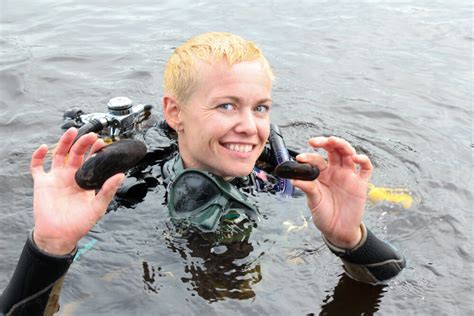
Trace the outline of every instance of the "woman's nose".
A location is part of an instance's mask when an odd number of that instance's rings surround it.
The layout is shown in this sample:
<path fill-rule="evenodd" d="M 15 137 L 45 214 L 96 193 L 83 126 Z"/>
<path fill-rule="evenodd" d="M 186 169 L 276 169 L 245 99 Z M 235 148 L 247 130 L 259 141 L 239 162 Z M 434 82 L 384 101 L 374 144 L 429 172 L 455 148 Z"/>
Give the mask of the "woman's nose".
<path fill-rule="evenodd" d="M 236 127 L 236 131 L 240 133 L 253 134 L 257 133 L 257 126 L 256 119 L 252 112 L 252 111 L 246 109 L 241 111 L 239 117 L 239 121 Z"/>

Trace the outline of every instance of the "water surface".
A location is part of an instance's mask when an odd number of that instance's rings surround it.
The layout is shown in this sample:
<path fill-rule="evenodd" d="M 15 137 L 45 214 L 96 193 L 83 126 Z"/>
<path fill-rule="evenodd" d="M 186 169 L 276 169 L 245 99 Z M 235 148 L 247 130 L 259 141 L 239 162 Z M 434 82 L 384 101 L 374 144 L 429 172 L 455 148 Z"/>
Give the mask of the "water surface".
<path fill-rule="evenodd" d="M 253 40 L 261 46 L 274 68 L 277 78 L 273 94 L 275 105 L 271 119 L 281 126 L 288 145 L 295 150 L 307 150 L 306 139 L 318 135 L 339 135 L 370 156 L 376 168 L 372 180 L 375 185 L 407 188 L 416 200 L 410 209 L 388 203 L 367 205 L 365 222 L 381 238 L 400 248 L 408 259 L 407 268 L 387 285 L 374 287 L 355 282 L 344 276 L 340 261 L 328 251 L 310 220 L 304 199 L 286 200 L 264 195 L 258 197 L 259 209 L 265 216 L 246 243 L 230 249 L 208 247 L 176 235 L 162 204 L 164 192 L 160 186 L 148 194 L 143 202 L 132 208 L 122 207 L 108 214 L 80 244 L 98 241 L 71 266 L 61 296 L 61 315 L 200 314 L 206 315 L 309 314 L 426 314 L 465 315 L 473 312 L 472 196 L 473 192 L 472 87 L 472 5 L 469 1 L 445 2 L 367 2 L 261 1 L 257 3 L 202 1 L 115 1 L 112 5 L 103 1 L 0 1 L 0 147 L 0 210 L 0 288 L 6 286 L 32 222 L 32 181 L 28 172 L 29 156 L 40 143 L 54 144 L 61 132 L 62 112 L 77 105 L 87 112 L 105 111 L 105 104 L 111 97 L 125 95 L 138 102 L 161 105 L 163 67 L 173 49 L 193 35 L 208 31 L 229 31 Z"/>

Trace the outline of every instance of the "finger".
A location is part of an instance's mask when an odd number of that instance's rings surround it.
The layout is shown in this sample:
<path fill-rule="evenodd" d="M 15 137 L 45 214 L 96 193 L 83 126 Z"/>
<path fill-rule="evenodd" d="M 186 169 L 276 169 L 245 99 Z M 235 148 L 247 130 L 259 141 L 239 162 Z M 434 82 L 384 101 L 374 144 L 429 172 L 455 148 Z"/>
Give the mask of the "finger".
<path fill-rule="evenodd" d="M 54 168 L 62 168 L 65 164 L 66 158 L 68 154 L 69 149 L 71 146 L 74 139 L 78 132 L 76 128 L 69 128 L 61 137 L 54 153 L 53 154 L 52 163 L 51 167 Z"/>
<path fill-rule="evenodd" d="M 95 197 L 92 203 L 94 210 L 99 213 L 101 217 L 114 196 L 117 190 L 123 181 L 125 176 L 122 172 L 111 177 L 104 183 L 102 187 L 98 193 Z"/>
<path fill-rule="evenodd" d="M 356 154 L 355 150 L 350 143 L 343 139 L 338 137 L 332 136 L 328 138 L 328 143 L 336 149 L 340 155 L 345 156 L 350 156 Z"/>
<path fill-rule="evenodd" d="M 351 157 L 356 154 L 355 150 L 348 142 L 341 138 L 337 137 L 331 136 L 328 141 L 331 146 L 335 149 L 337 154 L 339 155 L 341 163 L 341 167 L 342 166 L 346 168 L 349 168 L 354 171 L 356 170 L 356 165 Z"/>
<path fill-rule="evenodd" d="M 44 173 L 44 169 L 43 165 L 44 163 L 44 159 L 48 151 L 48 149 L 47 145 L 43 144 L 37 149 L 35 151 L 32 155 L 32 158 L 30 164 L 30 171 L 32 175 L 33 179 L 34 179 L 36 175 L 43 173 Z"/>
<path fill-rule="evenodd" d="M 348 142 L 341 138 L 333 136 L 329 137 L 330 138 L 321 137 L 310 139 L 310 145 L 320 148 L 322 148 L 328 152 L 328 161 L 330 165 L 339 166 L 343 166 L 350 169 L 355 170 L 356 166 L 351 157 L 352 155 L 357 154 L 355 150 Z"/>
<path fill-rule="evenodd" d="M 317 148 L 321 148 L 325 150 L 328 154 L 328 161 L 329 165 L 338 166 L 340 166 L 342 162 L 341 158 L 336 150 L 333 146 L 329 141 L 330 138 L 326 137 L 314 137 L 316 138 L 311 138 L 308 142 L 312 147 Z"/>
<path fill-rule="evenodd" d="M 96 140 L 92 146 L 88 156 L 88 158 L 92 155 L 96 153 L 101 149 L 107 145 L 103 140 L 99 138 L 99 139 Z"/>
<path fill-rule="evenodd" d="M 373 171 L 373 166 L 368 156 L 364 155 L 355 155 L 352 157 L 354 162 L 360 165 L 360 167 L 359 176 L 364 179 L 368 181 L 369 181 Z"/>
<path fill-rule="evenodd" d="M 68 161 L 66 162 L 67 166 L 74 168 L 78 168 L 82 165 L 84 156 L 87 151 L 90 147 L 97 139 L 97 135 L 94 133 L 88 133 L 77 140 L 72 147 L 69 153 Z"/>
<path fill-rule="evenodd" d="M 315 153 L 303 153 L 301 154 L 300 154 L 295 157 L 298 162 L 304 163 L 308 163 L 316 167 L 321 171 L 319 172 L 324 172 L 327 168 L 327 163 L 324 158 L 320 155 Z"/>

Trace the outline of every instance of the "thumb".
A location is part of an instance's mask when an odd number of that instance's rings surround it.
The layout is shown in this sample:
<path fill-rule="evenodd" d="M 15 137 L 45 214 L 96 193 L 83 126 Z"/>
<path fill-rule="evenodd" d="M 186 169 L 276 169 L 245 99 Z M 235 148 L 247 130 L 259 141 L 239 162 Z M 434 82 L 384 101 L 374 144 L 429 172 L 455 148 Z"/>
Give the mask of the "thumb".
<path fill-rule="evenodd" d="M 95 212 L 99 213 L 98 215 L 102 216 L 115 194 L 117 190 L 123 181 L 125 177 L 124 173 L 119 173 L 109 178 L 109 179 L 105 182 L 100 190 L 95 197 L 92 203 L 93 208 Z"/>

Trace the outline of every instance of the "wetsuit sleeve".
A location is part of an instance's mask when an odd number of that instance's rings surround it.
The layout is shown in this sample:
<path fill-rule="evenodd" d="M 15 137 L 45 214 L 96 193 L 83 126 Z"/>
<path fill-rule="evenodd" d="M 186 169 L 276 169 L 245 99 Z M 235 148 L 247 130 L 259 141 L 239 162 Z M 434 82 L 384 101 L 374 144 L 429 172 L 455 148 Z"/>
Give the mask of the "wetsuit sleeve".
<path fill-rule="evenodd" d="M 63 281 L 65 275 L 77 251 L 77 248 L 70 254 L 62 256 L 56 256 L 48 254 L 40 250 L 35 244 L 31 232 L 21 254 L 15 271 L 8 285 L 5 289 L 0 298 L 0 315 L 50 315 L 56 312 L 59 308 L 58 302 L 59 294 Z"/>
<path fill-rule="evenodd" d="M 346 273 L 355 280 L 367 283 L 376 284 L 383 282 L 394 277 L 405 267 L 406 263 L 405 258 L 392 246 L 378 239 L 371 231 L 366 228 L 364 224 L 361 224 L 362 234 L 362 239 L 354 248 L 349 250 L 340 248 L 333 245 L 323 236 L 324 241 L 333 253 L 342 259 Z"/>

